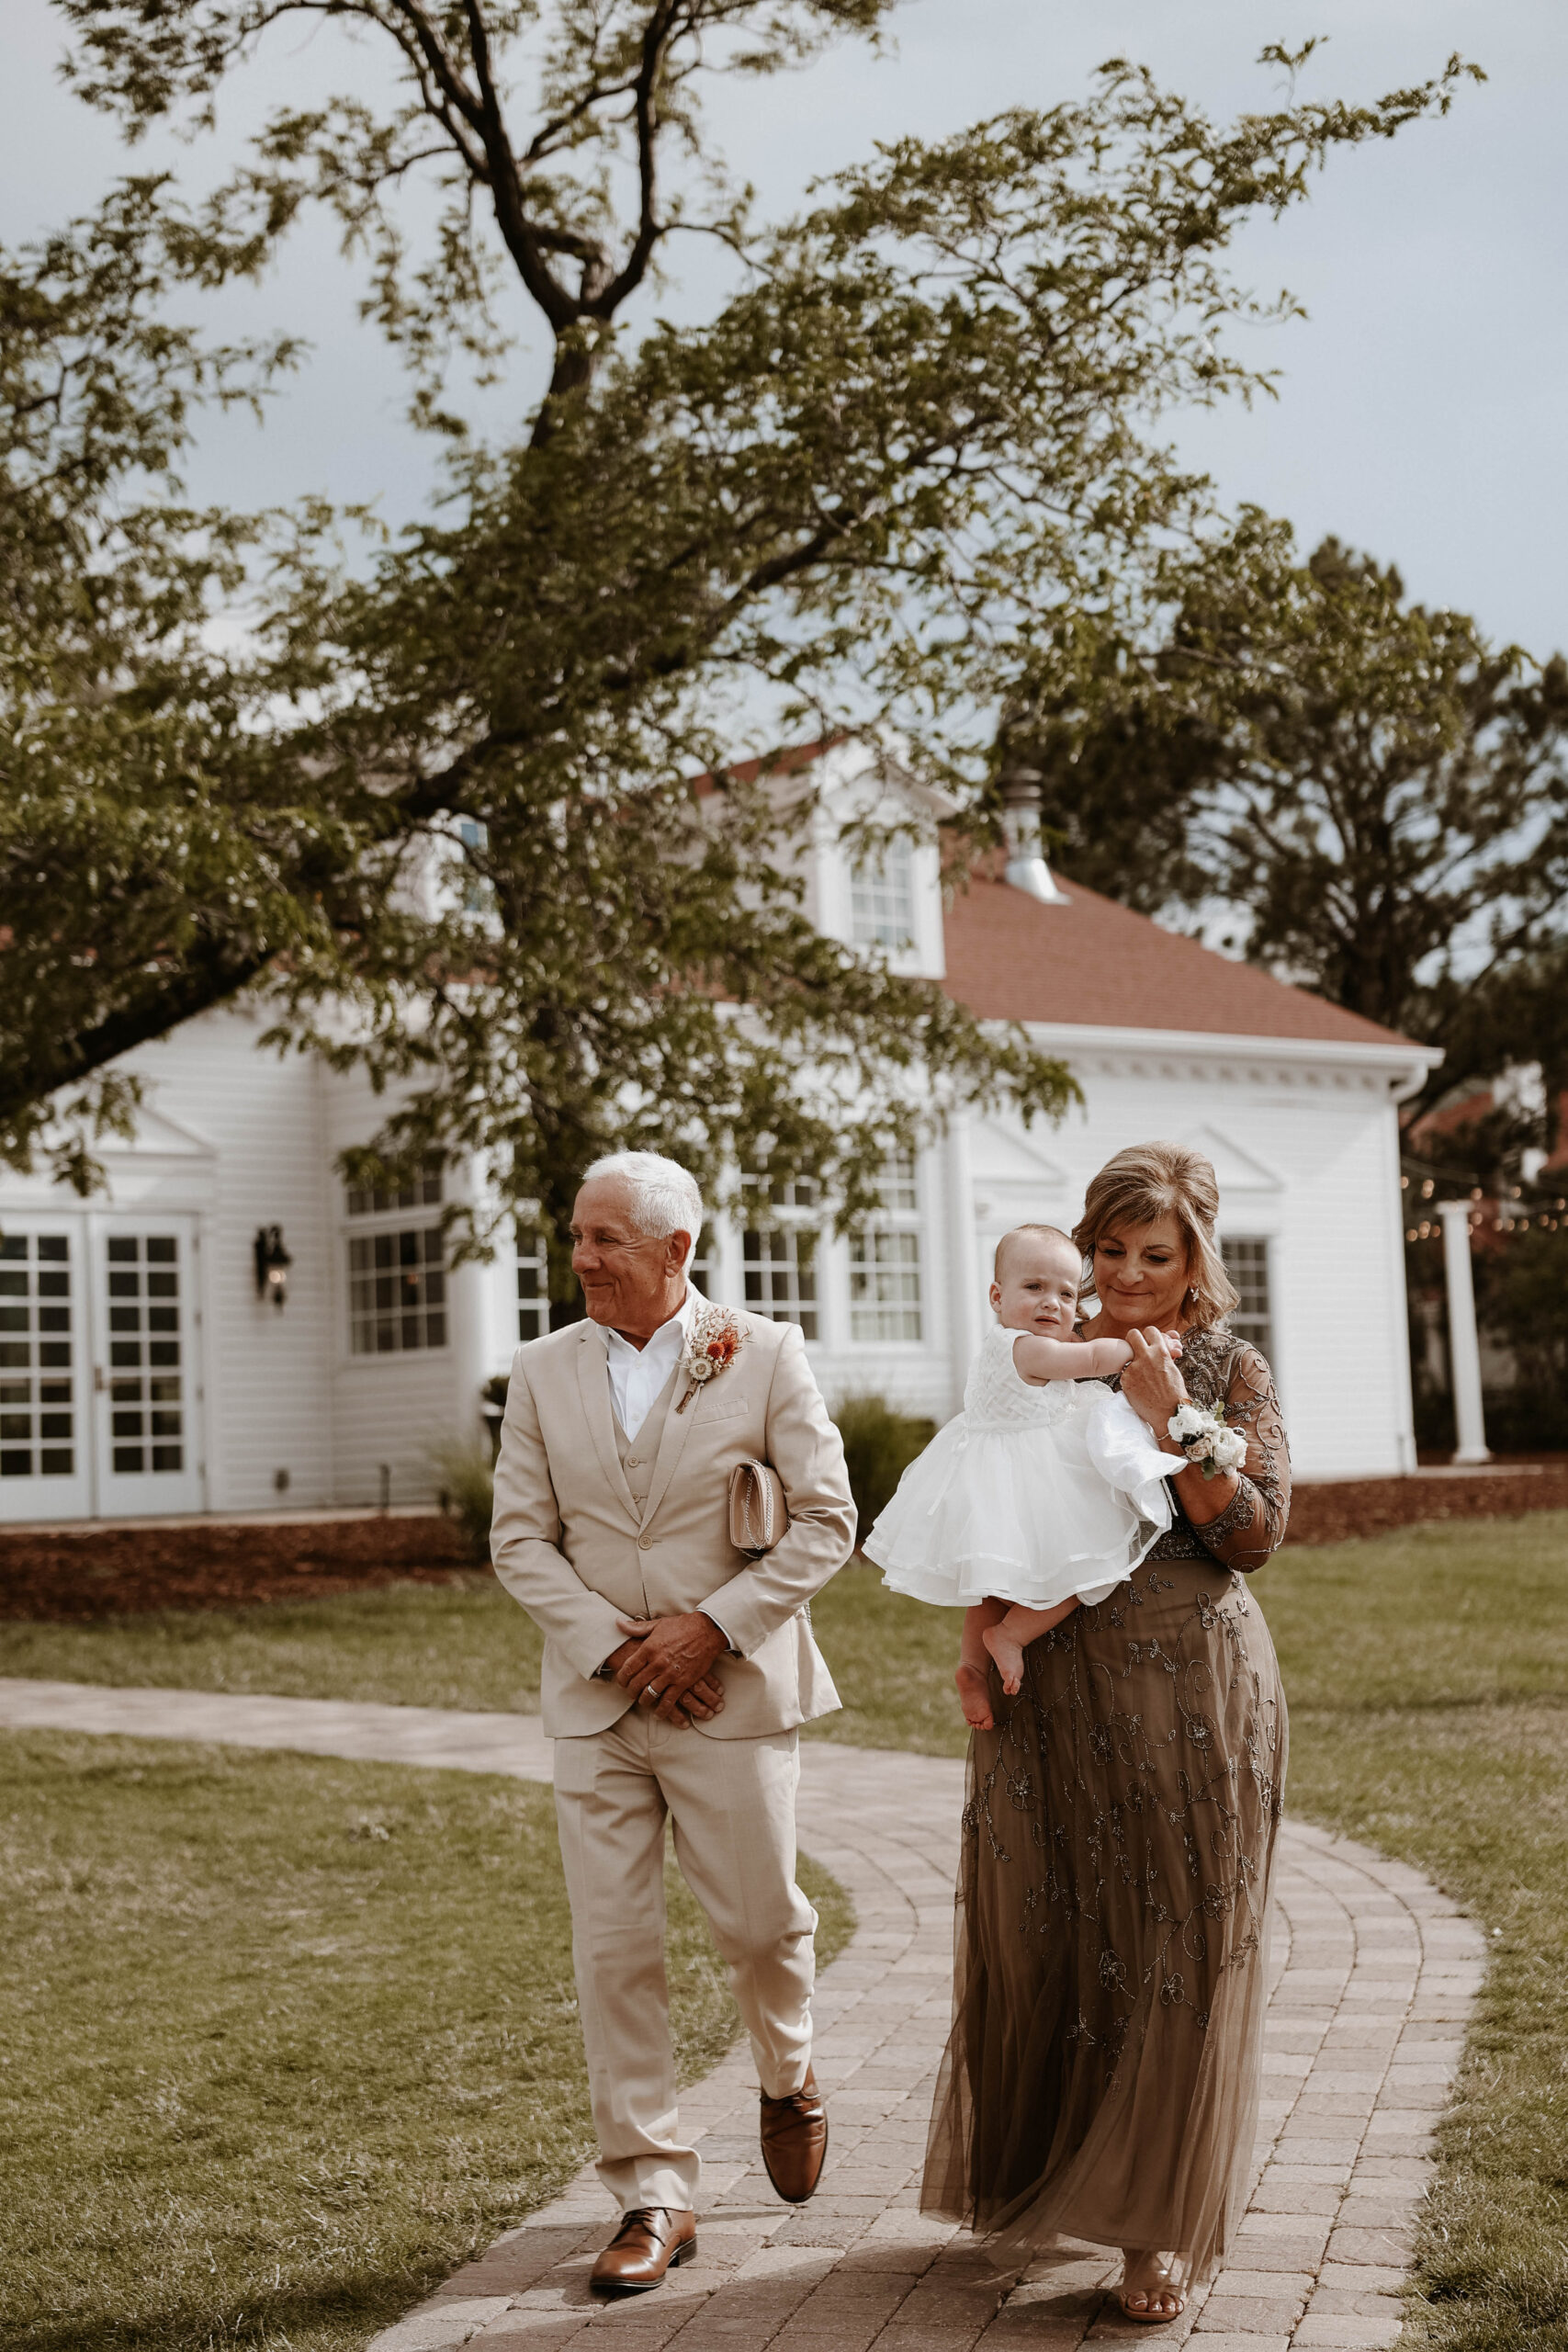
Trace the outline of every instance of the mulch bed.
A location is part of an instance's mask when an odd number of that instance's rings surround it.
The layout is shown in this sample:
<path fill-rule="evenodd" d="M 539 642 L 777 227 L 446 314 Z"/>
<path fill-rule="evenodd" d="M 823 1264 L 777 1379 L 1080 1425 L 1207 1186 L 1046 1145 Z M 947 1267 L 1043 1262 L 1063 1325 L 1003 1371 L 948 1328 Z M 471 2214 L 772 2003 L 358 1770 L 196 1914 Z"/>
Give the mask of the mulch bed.
<path fill-rule="evenodd" d="M 1286 1544 L 1317 1544 L 1380 1534 L 1420 1521 L 1511 1517 L 1541 1510 L 1568 1510 L 1568 1459 L 1558 1455 L 1517 1475 L 1424 1476 L 1297 1487 L 1293 1497 Z"/>
<path fill-rule="evenodd" d="M 219 1523 L 0 1533 L 0 1620 L 87 1621 L 165 1609 L 218 1609 L 318 1598 L 402 1581 L 450 1584 L 476 1566 L 457 1523 L 434 1514 L 287 1523 Z"/>
<path fill-rule="evenodd" d="M 231 1608 L 317 1598 L 405 1581 L 448 1584 L 472 1574 L 476 1564 L 456 1522 L 433 1515 L 285 1523 L 220 1523 L 28 1532 L 0 1535 L 0 1620 L 83 1622 L 158 1611 Z M 1419 1521 L 1488 1518 L 1568 1508 L 1568 1458 L 1559 1456 L 1521 1476 L 1421 1476 L 1298 1487 L 1293 1498 L 1288 1544 L 1317 1544 L 1383 1532 Z"/>

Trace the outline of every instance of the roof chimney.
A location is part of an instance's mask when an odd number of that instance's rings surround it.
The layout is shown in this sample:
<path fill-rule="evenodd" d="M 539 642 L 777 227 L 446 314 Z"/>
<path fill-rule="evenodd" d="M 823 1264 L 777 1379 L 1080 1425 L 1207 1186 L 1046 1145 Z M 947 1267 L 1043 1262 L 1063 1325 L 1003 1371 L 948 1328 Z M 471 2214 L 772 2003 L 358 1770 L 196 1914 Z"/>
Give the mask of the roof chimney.
<path fill-rule="evenodd" d="M 1041 776 L 1037 770 L 1015 765 L 1000 777 L 1003 828 L 1008 848 L 1005 881 L 1043 903 L 1064 905 L 1071 901 L 1056 886 L 1043 854 L 1041 821 Z"/>

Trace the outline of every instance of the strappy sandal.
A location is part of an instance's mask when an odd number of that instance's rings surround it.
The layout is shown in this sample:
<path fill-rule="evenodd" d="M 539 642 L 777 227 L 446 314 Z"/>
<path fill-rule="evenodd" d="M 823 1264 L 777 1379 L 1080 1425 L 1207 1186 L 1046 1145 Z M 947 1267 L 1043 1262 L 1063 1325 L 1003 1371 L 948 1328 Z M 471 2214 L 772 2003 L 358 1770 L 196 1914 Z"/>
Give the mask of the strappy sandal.
<path fill-rule="evenodd" d="M 1184 2314 L 1190 2294 L 1186 2267 L 1179 2256 L 1168 2261 L 1157 2258 L 1152 2267 L 1155 2274 L 1145 2284 L 1132 2285 L 1125 2279 L 1116 2290 L 1116 2299 L 1122 2316 L 1133 2324 L 1155 2325 L 1171 2324 Z M 1139 2295 L 1146 2301 L 1156 2298 L 1172 2300 L 1177 2307 L 1171 2311 L 1134 2308 L 1128 2298 Z"/>

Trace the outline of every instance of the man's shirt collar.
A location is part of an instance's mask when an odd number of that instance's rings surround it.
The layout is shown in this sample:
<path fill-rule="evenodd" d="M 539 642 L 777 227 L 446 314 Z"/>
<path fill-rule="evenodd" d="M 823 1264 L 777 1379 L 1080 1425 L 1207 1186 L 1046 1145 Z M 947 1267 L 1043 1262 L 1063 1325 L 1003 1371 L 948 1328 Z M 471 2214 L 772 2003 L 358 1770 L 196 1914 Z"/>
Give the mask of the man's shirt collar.
<path fill-rule="evenodd" d="M 654 1331 L 639 1349 L 612 1327 L 606 1327 L 606 1344 L 613 1352 L 622 1352 L 636 1361 L 649 1350 L 658 1350 L 661 1355 L 667 1353 L 673 1342 L 675 1352 L 679 1352 L 688 1334 L 698 1295 L 689 1283 L 676 1313 Z"/>

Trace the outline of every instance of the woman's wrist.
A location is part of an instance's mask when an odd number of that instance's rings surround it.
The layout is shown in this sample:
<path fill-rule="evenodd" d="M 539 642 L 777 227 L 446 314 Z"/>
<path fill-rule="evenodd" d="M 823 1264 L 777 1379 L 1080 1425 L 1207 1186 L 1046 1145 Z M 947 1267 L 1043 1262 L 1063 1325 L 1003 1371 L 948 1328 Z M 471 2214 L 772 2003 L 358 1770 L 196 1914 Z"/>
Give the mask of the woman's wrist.
<path fill-rule="evenodd" d="M 1190 1464 L 1171 1479 L 1188 1522 L 1199 1532 L 1228 1510 L 1241 1488 L 1240 1474 L 1232 1469 L 1207 1477 L 1195 1464 Z"/>

